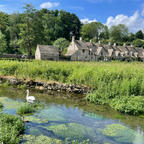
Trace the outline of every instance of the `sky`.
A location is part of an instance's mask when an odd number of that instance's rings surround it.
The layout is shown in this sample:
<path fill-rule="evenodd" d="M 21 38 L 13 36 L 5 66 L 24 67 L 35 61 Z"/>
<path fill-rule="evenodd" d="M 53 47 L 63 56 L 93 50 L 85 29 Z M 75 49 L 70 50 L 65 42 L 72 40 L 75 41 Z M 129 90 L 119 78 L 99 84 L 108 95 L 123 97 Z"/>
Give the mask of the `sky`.
<path fill-rule="evenodd" d="M 125 24 L 129 29 L 130 32 L 136 32 L 139 30 L 144 30 L 144 0 L 0 0 L 0 11 L 3 11 L 9 13 L 17 12 L 21 12 L 24 10 L 23 7 L 26 3 L 30 3 L 31 4 L 37 9 L 48 8 L 46 9 L 52 10 L 56 9 L 60 10 L 62 9 L 72 13 L 74 13 L 78 16 L 82 23 L 89 23 L 93 21 L 97 21 L 102 23 L 110 27 L 113 25 L 121 24 Z"/>

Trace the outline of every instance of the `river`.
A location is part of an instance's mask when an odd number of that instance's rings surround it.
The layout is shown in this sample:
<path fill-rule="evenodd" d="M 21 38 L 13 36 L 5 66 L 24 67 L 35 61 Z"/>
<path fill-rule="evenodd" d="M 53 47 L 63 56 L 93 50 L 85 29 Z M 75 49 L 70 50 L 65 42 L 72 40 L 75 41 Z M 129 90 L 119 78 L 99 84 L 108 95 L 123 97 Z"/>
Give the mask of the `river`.
<path fill-rule="evenodd" d="M 75 140 L 79 143 L 87 140 L 92 144 L 144 144 L 144 117 L 137 117 L 133 116 L 123 115 L 113 110 L 107 106 L 103 106 L 91 104 L 85 101 L 84 97 L 80 95 L 76 95 L 67 93 L 56 92 L 50 91 L 46 91 L 30 90 L 30 95 L 35 96 L 36 100 L 44 104 L 44 108 L 37 111 L 34 114 L 24 117 L 30 121 L 25 124 L 26 129 L 25 132 L 25 136 L 35 136 L 37 139 L 37 144 L 43 143 L 43 140 L 39 139 L 40 136 L 57 139 L 61 140 L 64 144 L 68 144 Z M 15 88 L 6 88 L 0 87 L 0 102 L 4 104 L 3 113 L 6 113 L 15 115 L 18 108 L 22 104 L 26 103 L 25 99 L 26 95 L 26 90 Z M 33 140 L 27 137 L 27 139 L 23 139 L 22 143 L 27 143 Z"/>

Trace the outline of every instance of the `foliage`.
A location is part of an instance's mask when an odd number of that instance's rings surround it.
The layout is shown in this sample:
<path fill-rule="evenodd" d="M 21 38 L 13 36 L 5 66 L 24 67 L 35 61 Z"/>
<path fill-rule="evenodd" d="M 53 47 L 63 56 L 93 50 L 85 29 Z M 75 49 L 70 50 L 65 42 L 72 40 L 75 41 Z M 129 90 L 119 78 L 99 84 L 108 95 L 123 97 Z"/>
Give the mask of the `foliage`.
<path fill-rule="evenodd" d="M 39 103 L 33 103 L 31 104 L 26 104 L 18 108 L 17 113 L 17 114 L 21 115 L 30 114 L 34 112 L 39 109 L 43 108 L 45 106 L 43 104 Z"/>
<path fill-rule="evenodd" d="M 74 63 L 76 62 L 60 62 L 38 61 L 34 61 L 29 62 L 7 61 L 0 61 L 1 68 L 0 75 L 15 76 L 19 78 L 32 79 L 36 79 L 46 81 L 50 80 L 51 81 L 58 81 L 58 82 L 74 84 L 79 85 L 86 85 L 90 87 L 92 91 L 87 95 L 87 100 L 94 103 L 99 104 L 107 104 L 115 109 L 125 113 L 136 115 L 143 114 L 144 112 L 143 98 L 144 94 L 144 76 L 143 72 L 144 70 L 143 63 L 133 62 L 134 63 L 119 62 L 103 63 L 105 62 L 100 63 L 96 63 L 91 62 L 87 63 L 80 62 Z"/>
<path fill-rule="evenodd" d="M 143 47 L 144 49 L 144 40 L 138 39 L 137 39 L 133 41 L 133 45 L 137 47 Z"/>
<path fill-rule="evenodd" d="M 99 22 L 91 22 L 93 23 L 83 25 L 81 31 L 82 38 L 86 40 L 95 39 L 96 39 L 97 42 L 99 38 L 102 39 L 108 39 L 108 30 L 107 26 L 106 26 Z"/>
<path fill-rule="evenodd" d="M 24 133 L 25 128 L 24 127 L 24 123 L 21 119 L 20 117 L 10 115 L 4 114 L 1 113 L 0 116 L 0 143 L 7 144 L 18 144 L 20 140 L 20 135 Z"/>
<path fill-rule="evenodd" d="M 140 29 L 138 32 L 137 31 L 135 35 L 136 39 L 143 39 L 144 37 L 144 35 L 142 31 Z"/>
<path fill-rule="evenodd" d="M 21 115 L 34 113 L 33 112 L 35 111 L 34 107 L 31 106 L 33 105 L 27 104 L 23 106 L 22 105 L 19 109 L 18 107 L 17 114 Z"/>
<path fill-rule="evenodd" d="M 116 26 L 112 26 L 110 29 L 110 37 L 113 42 L 119 42 L 123 41 L 128 34 L 128 29 L 125 25 L 121 24 L 120 24 Z"/>
<path fill-rule="evenodd" d="M 5 37 L 0 30 L 0 54 L 4 53 L 5 52 L 6 52 L 7 45 Z"/>
<path fill-rule="evenodd" d="M 61 38 L 57 39 L 54 43 L 54 47 L 55 45 L 59 52 L 60 52 L 64 54 L 66 53 L 67 49 L 67 48 L 69 45 L 69 41 L 64 38 Z"/>

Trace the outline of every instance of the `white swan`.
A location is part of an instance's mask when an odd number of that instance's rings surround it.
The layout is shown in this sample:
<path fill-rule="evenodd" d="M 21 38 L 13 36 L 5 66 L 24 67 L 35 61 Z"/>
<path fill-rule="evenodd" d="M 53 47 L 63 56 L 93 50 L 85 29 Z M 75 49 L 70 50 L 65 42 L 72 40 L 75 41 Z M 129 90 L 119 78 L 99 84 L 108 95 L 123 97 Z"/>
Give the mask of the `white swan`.
<path fill-rule="evenodd" d="M 26 98 L 27 102 L 32 103 L 35 101 L 35 97 L 33 96 L 29 96 L 29 90 L 26 90 L 27 93 Z"/>

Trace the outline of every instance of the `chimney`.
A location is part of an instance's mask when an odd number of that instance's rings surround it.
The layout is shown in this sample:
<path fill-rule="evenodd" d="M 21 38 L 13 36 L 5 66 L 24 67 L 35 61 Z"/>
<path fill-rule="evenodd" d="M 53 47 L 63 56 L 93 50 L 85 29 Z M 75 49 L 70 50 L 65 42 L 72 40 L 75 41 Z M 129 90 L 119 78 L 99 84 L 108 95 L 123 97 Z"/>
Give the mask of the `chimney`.
<path fill-rule="evenodd" d="M 101 44 L 101 41 L 99 41 L 98 44 Z"/>
<path fill-rule="evenodd" d="M 75 40 L 75 36 L 72 36 L 72 42 L 76 41 Z"/>
<path fill-rule="evenodd" d="M 109 42 L 108 45 L 111 46 L 111 42 Z"/>
<path fill-rule="evenodd" d="M 82 37 L 81 36 L 79 40 L 82 41 Z"/>
<path fill-rule="evenodd" d="M 115 42 L 113 46 L 116 46 L 116 44 Z"/>
<path fill-rule="evenodd" d="M 131 44 L 131 47 L 133 47 L 133 44 Z"/>
<path fill-rule="evenodd" d="M 92 40 L 90 40 L 90 43 L 92 43 Z"/>

